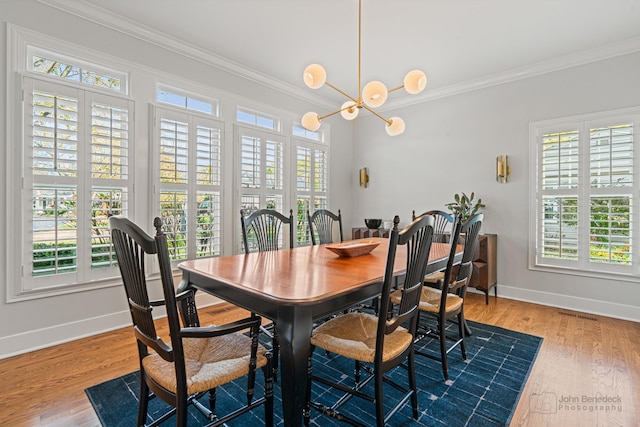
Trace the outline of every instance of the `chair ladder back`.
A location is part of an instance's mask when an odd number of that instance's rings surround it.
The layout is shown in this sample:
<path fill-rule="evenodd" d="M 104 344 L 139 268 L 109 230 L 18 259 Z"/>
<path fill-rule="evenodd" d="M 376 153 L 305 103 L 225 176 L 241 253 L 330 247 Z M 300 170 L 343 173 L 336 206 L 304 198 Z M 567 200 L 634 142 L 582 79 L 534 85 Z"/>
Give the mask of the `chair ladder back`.
<path fill-rule="evenodd" d="M 421 214 L 416 216 L 414 209 L 412 217 L 414 221 L 418 217 L 428 215 L 432 215 L 434 218 L 434 233 L 433 242 L 446 242 L 445 233 L 447 232 L 447 228 L 454 223 L 455 219 L 454 216 L 446 212 L 439 210 L 432 210 L 426 211 Z"/>
<path fill-rule="evenodd" d="M 320 209 L 311 214 L 307 210 L 307 214 L 310 234 L 313 245 L 322 244 L 333 243 L 333 233 L 334 225 L 337 221 L 339 228 L 339 234 L 340 242 L 344 241 L 341 212 L 339 209 L 337 214 L 325 209 Z"/>
<path fill-rule="evenodd" d="M 399 325 L 410 322 L 409 329 L 413 335 L 417 324 L 418 308 L 423 282 L 432 242 L 434 218 L 428 215 L 418 218 L 400 232 L 397 231 L 397 224 L 394 218 L 394 228 L 390 237 L 389 251 L 381 301 L 387 313 L 391 310 L 391 304 L 389 300 L 393 279 L 393 268 L 395 261 L 395 251 L 398 246 L 406 246 L 407 254 L 407 260 L 405 276 L 400 303 L 397 305 L 397 309 L 387 321 L 385 327 L 385 335 L 393 332 Z M 381 309 L 381 313 L 386 312 Z"/>
<path fill-rule="evenodd" d="M 271 209 L 261 209 L 253 212 L 247 216 L 245 210 L 240 209 L 243 240 L 245 253 L 250 253 L 253 248 L 249 245 L 250 241 L 254 243 L 258 252 L 263 252 L 279 250 L 282 242 L 283 227 L 285 224 L 289 226 L 289 248 L 294 248 L 294 233 L 293 210 L 290 210 L 290 215 L 288 218 L 279 212 Z"/>
<path fill-rule="evenodd" d="M 145 254 L 156 254 L 156 245 L 153 239 L 126 218 L 113 216 L 109 218 L 111 229 L 111 236 L 126 293 L 135 333 L 137 339 L 145 345 L 151 347 L 167 360 L 172 360 L 171 349 L 158 336 L 153 318 L 153 308 L 148 295 L 145 266 Z"/>
<path fill-rule="evenodd" d="M 479 235 L 483 219 L 483 214 L 476 214 L 467 221 L 466 223 L 462 225 L 461 234 L 464 234 L 465 245 L 460 266 L 456 279 L 460 280 L 466 277 L 470 278 L 473 267 L 473 261 L 478 242 L 478 235 Z"/>

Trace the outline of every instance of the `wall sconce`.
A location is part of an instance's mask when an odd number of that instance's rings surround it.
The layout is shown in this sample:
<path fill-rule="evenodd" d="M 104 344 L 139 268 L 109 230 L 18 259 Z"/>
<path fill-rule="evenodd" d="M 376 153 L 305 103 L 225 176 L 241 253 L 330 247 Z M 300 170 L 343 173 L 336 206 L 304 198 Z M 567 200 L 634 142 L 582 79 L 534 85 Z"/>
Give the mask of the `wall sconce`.
<path fill-rule="evenodd" d="M 360 169 L 359 174 L 359 183 L 362 188 L 367 188 L 368 186 L 369 181 L 368 168 L 364 167 Z"/>
<path fill-rule="evenodd" d="M 502 183 L 506 183 L 509 175 L 511 171 L 508 165 L 508 155 L 498 155 L 496 161 L 496 178 L 497 182 Z"/>

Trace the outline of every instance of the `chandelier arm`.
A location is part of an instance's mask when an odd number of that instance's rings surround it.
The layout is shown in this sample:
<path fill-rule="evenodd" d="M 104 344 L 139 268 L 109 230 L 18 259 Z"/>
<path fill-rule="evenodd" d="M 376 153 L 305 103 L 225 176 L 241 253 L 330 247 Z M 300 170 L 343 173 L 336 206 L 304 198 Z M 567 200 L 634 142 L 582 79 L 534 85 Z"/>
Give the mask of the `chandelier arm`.
<path fill-rule="evenodd" d="M 336 87 L 328 82 L 325 82 L 325 85 L 333 89 L 341 94 L 345 96 L 357 104 L 358 102 L 358 100 L 349 95 Z"/>
<path fill-rule="evenodd" d="M 364 104 L 363 103 L 363 108 L 364 108 L 379 118 L 385 122 L 390 126 L 391 124 L 391 120 L 385 118 L 369 107 Z"/>
<path fill-rule="evenodd" d="M 404 88 L 405 86 L 404 84 L 399 86 L 388 90 L 388 93 L 390 93 Z"/>
<path fill-rule="evenodd" d="M 342 111 L 353 107 L 346 107 L 333 112 L 332 112 L 322 116 L 318 115 L 318 120 L 320 121 L 326 118 L 342 112 Z"/>

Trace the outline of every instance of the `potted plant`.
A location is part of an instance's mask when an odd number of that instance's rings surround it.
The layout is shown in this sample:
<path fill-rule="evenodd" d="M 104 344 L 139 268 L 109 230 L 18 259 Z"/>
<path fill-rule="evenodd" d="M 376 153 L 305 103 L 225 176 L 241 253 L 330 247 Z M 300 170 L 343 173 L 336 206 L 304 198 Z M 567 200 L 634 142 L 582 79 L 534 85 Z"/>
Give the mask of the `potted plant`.
<path fill-rule="evenodd" d="M 468 197 L 463 191 L 462 193 L 454 195 L 454 201 L 445 205 L 454 216 L 461 215 L 463 223 L 481 210 L 485 206 L 480 198 L 474 201 L 475 195 L 473 191 Z"/>

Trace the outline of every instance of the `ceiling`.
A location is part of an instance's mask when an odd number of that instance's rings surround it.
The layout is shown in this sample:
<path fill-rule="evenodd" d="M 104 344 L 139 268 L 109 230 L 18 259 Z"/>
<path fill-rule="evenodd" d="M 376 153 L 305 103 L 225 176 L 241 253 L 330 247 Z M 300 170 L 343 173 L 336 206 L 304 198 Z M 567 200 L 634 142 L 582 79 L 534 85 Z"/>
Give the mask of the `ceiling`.
<path fill-rule="evenodd" d="M 530 75 L 535 70 L 543 72 L 622 53 L 640 50 L 640 0 L 362 0 L 362 85 L 371 80 L 381 80 L 390 88 L 400 85 L 404 74 L 413 68 L 423 69 L 429 78 L 425 93 L 506 76 Z M 327 81 L 353 96 L 357 95 L 358 0 L 81 0 L 67 3 L 82 3 L 87 11 L 118 20 L 125 18 L 125 24 L 147 31 L 160 33 L 221 57 L 266 76 L 307 91 L 302 81 L 302 72 L 309 63 L 321 63 L 327 71 Z M 333 101 L 343 101 L 344 97 L 324 86 L 315 93 Z M 408 97 L 403 91 L 389 97 Z"/>

